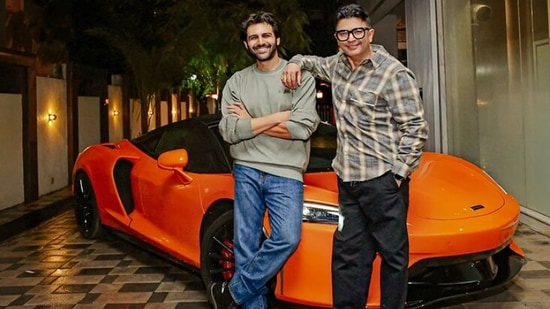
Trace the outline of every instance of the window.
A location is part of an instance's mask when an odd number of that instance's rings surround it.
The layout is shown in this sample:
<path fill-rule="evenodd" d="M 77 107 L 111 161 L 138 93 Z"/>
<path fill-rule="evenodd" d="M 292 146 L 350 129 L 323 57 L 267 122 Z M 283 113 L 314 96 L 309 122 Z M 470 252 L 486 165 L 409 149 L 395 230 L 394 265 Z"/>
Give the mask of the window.
<path fill-rule="evenodd" d="M 144 150 L 154 158 L 158 158 L 164 152 L 177 149 L 185 149 L 188 154 L 188 164 L 184 170 L 197 173 L 229 173 L 230 171 L 224 152 L 212 132 L 203 124 L 197 121 L 190 120 L 178 123 L 161 128 L 135 140 L 137 146 Z"/>

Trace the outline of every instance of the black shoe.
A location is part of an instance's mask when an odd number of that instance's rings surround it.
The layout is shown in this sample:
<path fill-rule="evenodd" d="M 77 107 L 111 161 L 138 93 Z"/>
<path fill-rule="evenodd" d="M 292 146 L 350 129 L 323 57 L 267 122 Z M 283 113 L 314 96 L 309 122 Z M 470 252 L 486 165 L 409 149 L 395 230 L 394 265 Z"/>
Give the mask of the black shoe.
<path fill-rule="evenodd" d="M 209 301 L 213 306 L 214 309 L 236 309 L 240 307 L 235 303 L 229 290 L 228 282 L 214 282 L 209 285 L 208 290 L 208 295 Z"/>

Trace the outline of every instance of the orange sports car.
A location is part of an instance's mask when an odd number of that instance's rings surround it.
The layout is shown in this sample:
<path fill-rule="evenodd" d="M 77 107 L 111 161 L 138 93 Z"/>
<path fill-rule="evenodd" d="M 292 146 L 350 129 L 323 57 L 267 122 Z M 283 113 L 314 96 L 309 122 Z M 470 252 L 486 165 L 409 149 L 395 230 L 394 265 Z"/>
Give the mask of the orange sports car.
<path fill-rule="evenodd" d="M 112 231 L 151 250 L 200 272 L 204 283 L 230 279 L 234 270 L 232 246 L 233 230 L 233 191 L 232 162 L 228 149 L 218 133 L 219 116 L 211 115 L 184 120 L 161 127 L 135 139 L 90 146 L 79 155 L 73 170 L 73 187 L 76 221 L 84 238 L 96 238 L 105 230 Z M 410 258 L 407 306 L 412 308 L 501 286 L 514 278 L 525 262 L 524 253 L 512 239 L 519 221 L 519 203 L 480 168 L 464 160 L 448 155 L 426 152 L 417 171 L 413 173 L 410 188 L 410 206 L 408 216 L 408 226 L 410 242 Z M 332 238 L 338 219 L 337 179 L 331 168 L 331 161 L 335 154 L 336 129 L 328 124 L 321 124 L 312 138 L 311 160 L 304 181 L 303 232 L 299 247 L 274 279 L 271 287 L 275 299 L 306 306 L 331 307 L 331 258 Z M 374 308 L 379 305 L 379 275 L 375 268 L 367 307 Z M 266 224 L 265 236 L 269 238 L 269 228 Z"/>

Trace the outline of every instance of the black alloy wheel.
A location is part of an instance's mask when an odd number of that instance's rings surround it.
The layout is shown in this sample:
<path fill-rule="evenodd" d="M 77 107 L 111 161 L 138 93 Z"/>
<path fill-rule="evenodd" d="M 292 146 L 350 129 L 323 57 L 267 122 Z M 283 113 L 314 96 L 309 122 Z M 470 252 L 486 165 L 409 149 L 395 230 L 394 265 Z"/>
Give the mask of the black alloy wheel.
<path fill-rule="evenodd" d="M 74 193 L 75 205 L 74 203 L 75 218 L 81 234 L 85 239 L 95 239 L 102 235 L 102 227 L 98 212 L 94 191 L 90 180 L 86 173 L 81 172 L 75 177 L 74 186 Z"/>
<path fill-rule="evenodd" d="M 203 281 L 206 287 L 212 282 L 229 281 L 232 277 L 235 270 L 235 265 L 233 249 L 233 238 L 234 232 L 233 211 L 228 211 L 217 218 L 207 229 L 201 243 L 201 274 Z"/>

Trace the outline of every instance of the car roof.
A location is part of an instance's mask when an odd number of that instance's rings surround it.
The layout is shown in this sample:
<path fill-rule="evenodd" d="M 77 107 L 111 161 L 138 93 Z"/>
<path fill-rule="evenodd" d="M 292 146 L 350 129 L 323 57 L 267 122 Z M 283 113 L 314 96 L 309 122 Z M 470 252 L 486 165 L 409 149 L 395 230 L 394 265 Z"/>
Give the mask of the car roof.
<path fill-rule="evenodd" d="M 201 122 L 206 125 L 209 126 L 218 124 L 221 119 L 222 116 L 221 113 L 217 113 L 215 114 L 211 114 L 201 115 L 190 119 Z"/>
<path fill-rule="evenodd" d="M 202 115 L 190 118 L 184 119 L 168 124 L 158 127 L 148 132 L 141 136 L 134 138 L 135 141 L 138 141 L 142 139 L 146 136 L 151 135 L 163 134 L 163 132 L 176 128 L 186 123 L 198 123 L 204 125 L 208 127 L 216 125 L 220 122 L 221 118 L 221 114 L 208 114 L 206 115 Z"/>

